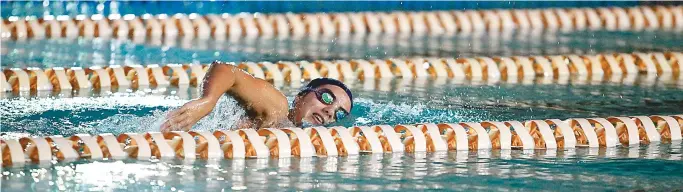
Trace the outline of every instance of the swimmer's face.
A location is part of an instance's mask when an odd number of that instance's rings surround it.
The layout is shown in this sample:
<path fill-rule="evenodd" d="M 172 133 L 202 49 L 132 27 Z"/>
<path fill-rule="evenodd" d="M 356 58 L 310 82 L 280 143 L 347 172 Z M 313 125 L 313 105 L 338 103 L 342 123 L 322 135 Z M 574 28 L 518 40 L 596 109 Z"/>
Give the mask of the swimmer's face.
<path fill-rule="evenodd" d="M 351 100 L 343 89 L 334 85 L 322 85 L 302 96 L 298 96 L 294 101 L 293 120 L 296 125 L 300 126 L 305 122 L 315 125 L 324 125 L 332 123 L 343 118 L 349 114 L 351 106 Z"/>

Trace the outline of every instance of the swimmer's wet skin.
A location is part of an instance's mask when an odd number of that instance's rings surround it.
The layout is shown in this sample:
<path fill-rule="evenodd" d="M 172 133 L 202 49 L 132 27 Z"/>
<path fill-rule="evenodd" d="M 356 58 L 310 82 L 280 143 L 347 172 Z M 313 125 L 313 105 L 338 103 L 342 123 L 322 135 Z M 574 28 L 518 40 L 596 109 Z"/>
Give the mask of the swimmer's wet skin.
<path fill-rule="evenodd" d="M 242 70 L 228 63 L 213 62 L 210 67 L 204 79 L 202 87 L 202 96 L 185 104 L 181 108 L 168 113 L 166 122 L 160 127 L 163 132 L 183 130 L 189 131 L 193 125 L 213 110 L 221 96 L 226 93 L 230 96 L 234 97 L 247 112 L 248 118 L 239 123 L 238 128 L 277 128 L 297 126 L 326 125 L 334 122 L 347 116 L 351 111 L 353 99 L 351 91 L 341 82 L 335 79 L 323 78 L 314 79 L 295 97 L 292 110 L 290 109 L 286 97 L 270 83 L 262 79 L 256 78 Z"/>

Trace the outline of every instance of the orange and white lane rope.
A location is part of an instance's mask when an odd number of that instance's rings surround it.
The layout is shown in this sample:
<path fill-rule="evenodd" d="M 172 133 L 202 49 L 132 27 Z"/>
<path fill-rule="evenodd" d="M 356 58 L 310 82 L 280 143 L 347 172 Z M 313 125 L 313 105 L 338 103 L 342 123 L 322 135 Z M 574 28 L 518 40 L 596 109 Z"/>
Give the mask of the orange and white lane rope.
<path fill-rule="evenodd" d="M 413 35 L 464 34 L 518 30 L 527 31 L 616 30 L 683 30 L 683 6 L 639 6 L 635 7 L 569 8 L 493 10 L 444 11 L 422 12 L 374 12 L 279 14 L 219 14 L 200 15 L 196 14 L 154 15 L 110 15 L 106 17 L 102 15 L 85 16 L 81 15 L 72 18 L 68 16 L 54 16 L 21 18 L 14 16 L 2 19 L 2 37 L 11 37 L 16 39 L 37 38 L 74 37 L 80 36 L 87 37 L 120 38 L 157 37 L 171 38 L 180 36 L 203 39 L 212 38 L 285 37 L 320 36 L 336 36 L 382 34 L 409 34 Z"/>
<path fill-rule="evenodd" d="M 553 119 L 541 120 L 494 122 L 490 121 L 455 123 L 403 125 L 379 125 L 375 126 L 290 128 L 278 129 L 266 128 L 257 130 L 247 129 L 211 131 L 126 133 L 115 135 L 107 133 L 96 135 L 79 134 L 69 137 L 58 136 L 38 137 L 26 137 L 3 140 L 1 144 L 3 166 L 50 161 L 71 161 L 81 159 L 112 159 L 135 158 L 141 160 L 179 158 L 187 160 L 200 159 L 274 158 L 307 157 L 351 156 L 366 153 L 398 153 L 493 150 L 522 150 L 543 149 L 551 151 L 579 148 L 609 148 L 621 145 L 626 147 L 654 142 L 681 141 L 682 135 L 683 115 L 653 115 L 648 116 L 613 117 L 603 118 L 573 118 L 565 120 Z"/>
<path fill-rule="evenodd" d="M 286 61 L 274 62 L 252 62 L 230 63 L 256 77 L 267 80 L 279 85 L 288 82 L 296 86 L 303 81 L 324 77 L 349 81 L 382 79 L 399 77 L 404 79 L 423 78 L 447 78 L 457 80 L 468 80 L 476 82 L 513 82 L 538 78 L 546 80 L 568 80 L 570 76 L 577 76 L 586 79 L 601 80 L 605 77 L 620 79 L 624 77 L 635 77 L 639 75 L 656 78 L 660 80 L 683 80 L 683 52 L 657 52 L 647 53 L 637 52 L 635 53 L 614 53 L 591 55 L 516 56 L 510 57 L 442 58 L 399 58 L 364 60 L 365 59 L 327 61 L 323 60 L 290 62 Z M 135 88 L 154 86 L 170 86 L 186 87 L 199 85 L 210 65 L 188 64 L 170 64 L 165 66 L 153 65 L 129 65 L 123 66 L 117 65 L 83 68 L 78 67 L 66 68 L 57 67 L 45 69 L 31 68 L 22 69 L 18 68 L 4 69 L 0 76 L 0 89 L 4 92 L 28 92 L 55 91 L 77 89 L 102 89 L 114 87 Z"/>

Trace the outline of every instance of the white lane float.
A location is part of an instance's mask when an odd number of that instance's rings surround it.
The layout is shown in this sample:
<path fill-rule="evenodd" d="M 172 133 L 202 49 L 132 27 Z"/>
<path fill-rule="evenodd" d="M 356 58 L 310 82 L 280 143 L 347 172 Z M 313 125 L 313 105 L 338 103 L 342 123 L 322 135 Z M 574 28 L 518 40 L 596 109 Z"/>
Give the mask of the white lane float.
<path fill-rule="evenodd" d="M 469 148 L 472 150 L 490 149 L 491 147 L 491 141 L 489 133 L 480 125 L 482 124 L 476 123 L 467 122 L 465 123 L 460 123 L 460 125 L 464 127 L 467 131 L 468 135 Z"/>
<path fill-rule="evenodd" d="M 99 66 L 95 66 L 86 69 L 86 73 L 87 73 L 89 77 L 89 81 L 91 84 L 93 88 L 99 89 L 109 87 L 111 87 L 112 84 L 111 77 L 105 68 Z"/>
<path fill-rule="evenodd" d="M 438 18 L 438 20 L 442 25 L 445 34 L 455 34 L 457 31 L 457 26 L 455 22 L 455 20 L 451 14 L 446 11 L 437 11 L 436 14 Z"/>
<path fill-rule="evenodd" d="M 425 35 L 428 31 L 428 27 L 427 29 L 423 13 L 418 12 L 411 12 L 407 13 L 407 15 L 410 20 L 412 31 L 412 35 L 420 36 Z"/>
<path fill-rule="evenodd" d="M 28 73 L 22 69 L 18 68 L 12 68 L 10 69 L 6 69 L 4 70 L 4 74 L 7 79 L 6 81 L 8 85 L 10 85 L 12 91 L 19 92 L 26 92 L 31 90 L 31 84 L 30 77 Z"/>
<path fill-rule="evenodd" d="M 597 148 L 606 144 L 604 143 L 600 143 L 600 139 L 599 139 L 594 127 L 587 119 L 581 118 L 576 118 L 572 119 L 565 120 L 573 130 L 577 141 L 577 147 L 584 147 Z"/>
<path fill-rule="evenodd" d="M 386 62 L 382 60 L 380 60 L 374 63 L 378 66 L 387 65 L 390 63 L 393 75 L 390 76 L 386 75 L 381 75 L 382 78 L 387 77 L 396 76 L 404 78 L 410 79 L 414 78 L 414 76 L 411 69 L 405 61 L 401 59 L 389 59 L 390 62 Z M 380 74 L 383 74 L 385 70 L 380 69 Z"/>
<path fill-rule="evenodd" d="M 281 130 L 288 134 L 290 138 L 290 142 L 292 145 L 291 151 L 293 156 L 304 157 L 312 157 L 316 155 L 315 147 L 314 146 L 309 135 L 301 128 L 284 128 Z"/>
<path fill-rule="evenodd" d="M 336 140 L 332 135 L 330 129 L 323 127 L 314 127 L 310 128 L 306 128 L 305 130 L 307 134 L 309 134 L 311 140 L 316 152 L 317 156 L 321 157 L 326 156 L 331 157 L 338 156 L 340 152 L 337 148 Z"/>
<path fill-rule="evenodd" d="M 147 160 L 151 157 L 152 153 L 151 152 L 151 148 L 144 136 L 136 133 L 124 133 L 117 136 L 116 139 L 118 144 L 125 154 L 130 157 L 141 160 Z"/>
<path fill-rule="evenodd" d="M 45 138 L 41 137 L 24 137 L 19 139 L 19 143 L 21 147 L 21 150 L 28 160 L 35 163 L 44 163 L 52 160 L 52 150 L 51 146 Z"/>
<path fill-rule="evenodd" d="M 599 14 L 593 9 L 586 8 L 582 9 L 586 16 L 588 23 L 588 29 L 593 30 L 599 30 L 603 26 L 602 24 L 603 22 Z"/>
<path fill-rule="evenodd" d="M 363 17 L 367 27 L 369 35 L 374 35 L 381 34 L 383 30 L 380 21 L 377 14 L 371 12 L 367 12 L 362 14 Z"/>
<path fill-rule="evenodd" d="M 415 126 L 419 129 L 420 129 L 425 136 L 426 144 L 427 144 L 426 148 L 427 152 L 433 152 L 448 151 L 448 146 L 446 142 L 443 138 L 441 134 L 441 132 L 438 126 L 434 124 L 429 123 L 427 124 L 422 124 Z"/>
<path fill-rule="evenodd" d="M 552 9 L 552 11 L 556 14 L 558 21 L 559 19 L 560 26 L 560 30 L 565 31 L 569 31 L 574 30 L 574 28 L 571 17 L 568 12 L 567 12 L 563 9 Z"/>
<path fill-rule="evenodd" d="M 655 62 L 656 60 L 657 70 L 657 74 L 660 75 L 670 74 L 674 71 L 673 70 L 671 65 L 664 54 L 665 53 L 661 53 L 657 52 L 655 53 L 653 53 L 649 54 L 652 59 L 653 57 Z"/>
<path fill-rule="evenodd" d="M 661 6 L 656 6 L 655 5 L 654 10 L 659 22 L 662 29 L 673 29 L 674 25 L 674 18 L 673 14 L 667 7 Z"/>
<path fill-rule="evenodd" d="M 600 143 L 604 143 L 606 147 L 613 147 L 619 144 L 618 135 L 616 129 L 611 122 L 603 118 L 588 118 L 589 123 L 593 124 Z"/>
<path fill-rule="evenodd" d="M 44 73 L 42 69 L 38 68 L 27 68 L 26 71 L 28 73 L 30 80 L 31 90 L 40 91 L 46 91 L 53 90 L 53 85 L 46 74 Z"/>
<path fill-rule="evenodd" d="M 246 156 L 246 157 L 251 158 L 265 158 L 269 157 L 269 150 L 267 146 L 265 145 L 263 140 L 257 132 L 253 129 L 241 129 L 237 131 L 241 138 L 243 138 L 245 146 Z"/>
<path fill-rule="evenodd" d="M 51 150 L 54 151 L 54 156 L 60 161 L 67 161 L 67 162 L 76 160 L 81 157 L 80 156 L 73 147 L 73 145 L 71 141 L 65 138 L 60 135 L 55 135 L 51 136 L 46 138 L 46 139 L 48 143 L 51 147 Z"/>
<path fill-rule="evenodd" d="M 567 62 L 568 62 L 564 56 L 549 56 L 550 61 L 553 68 L 553 74 L 558 77 L 571 75 L 570 74 L 570 70 Z"/>
<path fill-rule="evenodd" d="M 394 17 L 397 24 L 398 29 L 398 33 L 404 35 L 411 34 L 412 32 L 412 27 L 411 25 L 409 15 L 404 12 L 395 12 L 390 14 Z"/>
<path fill-rule="evenodd" d="M 295 63 L 303 69 L 302 74 L 302 78 L 305 80 L 310 80 L 322 77 L 321 73 L 320 73 L 316 67 L 316 65 L 307 61 L 299 61 Z"/>
<path fill-rule="evenodd" d="M 296 38 L 298 37 L 302 37 L 306 35 L 306 29 L 304 24 L 299 15 L 290 13 L 286 13 L 285 16 L 289 25 L 291 32 L 291 36 Z"/>
<path fill-rule="evenodd" d="M 175 153 L 176 157 L 187 160 L 191 160 L 196 159 L 197 154 L 197 145 L 193 135 L 189 134 L 188 132 L 180 131 L 174 131 L 170 132 L 163 133 L 165 140 L 170 140 L 174 142 L 169 143 Z"/>
<path fill-rule="evenodd" d="M 572 24 L 573 22 L 573 28 L 576 30 L 585 30 L 587 26 L 587 19 L 586 14 L 581 10 L 583 9 L 579 9 L 573 8 L 575 9 L 569 9 L 567 14 L 571 19 Z"/>
<path fill-rule="evenodd" d="M 550 9 L 545 9 L 541 11 L 541 13 L 544 25 L 545 30 L 551 31 L 555 31 L 559 29 L 560 25 L 558 22 L 558 19 L 554 12 Z"/>
<path fill-rule="evenodd" d="M 488 80 L 489 81 L 496 81 L 500 79 L 501 73 L 498 67 L 498 65 L 493 59 L 486 57 L 478 57 L 477 59 L 482 66 L 482 71 L 485 71 L 484 75 L 484 79 Z"/>
<path fill-rule="evenodd" d="M 147 132 L 144 136 L 149 144 L 152 155 L 158 159 L 170 159 L 175 158 L 176 154 L 174 149 L 175 149 L 179 142 L 180 138 L 176 138 L 169 140 L 166 139 L 163 133 L 157 132 Z"/>
<path fill-rule="evenodd" d="M 536 138 L 536 142 L 541 146 L 546 149 L 556 149 L 557 147 L 557 141 L 554 136 L 553 132 L 547 122 L 539 120 L 531 120 L 525 122 L 525 126 L 529 131 L 530 134 Z M 540 137 L 537 136 L 540 134 Z"/>
<path fill-rule="evenodd" d="M 512 130 L 512 138 L 511 145 L 512 149 L 516 149 L 531 150 L 536 148 L 536 145 L 534 139 L 529 133 L 529 131 L 521 122 L 517 121 L 507 121 L 505 122 L 504 122 L 506 126 L 511 128 Z"/>
<path fill-rule="evenodd" d="M 463 34 L 464 35 L 469 34 L 472 32 L 473 28 L 472 24 L 465 14 L 464 12 L 458 11 L 457 11 L 450 12 L 454 15 L 456 24 L 456 25 L 458 28 L 458 30 L 459 34 Z"/>
<path fill-rule="evenodd" d="M 69 139 L 75 147 L 79 154 L 80 158 L 87 158 L 97 160 L 104 158 L 104 154 L 98 143 L 97 138 L 86 134 L 77 134 L 70 137 Z"/>
<path fill-rule="evenodd" d="M 108 133 L 104 133 L 106 134 L 101 134 L 97 136 L 97 141 L 102 151 L 104 159 L 105 158 L 118 159 L 122 159 L 127 157 L 128 155 L 124 150 L 124 145 L 119 143 L 117 137 L 112 134 Z"/>
<path fill-rule="evenodd" d="M 69 90 L 73 89 L 68 76 L 67 77 L 67 72 L 64 68 L 60 67 L 52 67 L 54 68 L 49 68 L 45 70 L 45 74 L 52 85 L 53 89 L 56 90 Z"/>
<path fill-rule="evenodd" d="M 507 150 L 511 149 L 512 143 L 512 133 L 509 127 L 504 124 L 505 123 L 499 122 L 486 121 L 479 124 L 482 126 L 482 127 L 489 130 L 488 134 L 491 141 L 491 149 L 498 149 Z"/>
<path fill-rule="evenodd" d="M 383 28 L 383 33 L 389 35 L 393 35 L 397 33 L 398 31 L 397 23 L 396 22 L 394 16 L 389 13 L 378 13 L 377 15 L 379 18 L 381 24 L 382 30 Z"/>
<path fill-rule="evenodd" d="M 634 52 L 635 59 L 634 57 L 634 62 L 640 72 L 644 72 L 648 74 L 649 75 L 653 75 L 657 74 L 660 67 L 653 62 L 652 58 L 649 54 L 637 52 L 635 54 Z"/>
<path fill-rule="evenodd" d="M 289 137 L 287 135 L 285 132 L 279 129 L 267 128 L 262 129 L 258 129 L 258 135 L 262 136 L 265 141 L 265 145 L 269 148 L 270 154 L 271 157 L 288 158 L 292 156 L 292 149 Z"/>
<path fill-rule="evenodd" d="M 429 64 L 429 68 L 427 70 L 430 76 L 445 79 L 445 78 L 450 76 L 449 73 L 447 66 L 445 64 L 443 59 L 437 58 L 427 58 L 426 62 Z"/>
<path fill-rule="evenodd" d="M 224 21 L 224 17 L 223 19 L 220 15 L 212 14 L 208 14 L 203 17 L 208 21 L 208 24 L 210 28 L 211 36 L 218 39 L 222 39 L 226 37 L 227 35 L 227 25 Z"/>
<path fill-rule="evenodd" d="M 259 62 L 258 64 L 263 70 L 265 78 L 265 80 L 267 80 L 275 82 L 282 82 L 286 79 L 282 72 L 277 65 L 269 62 Z"/>
<path fill-rule="evenodd" d="M 497 32 L 501 31 L 501 18 L 493 11 L 488 10 L 486 11 L 482 11 L 481 13 L 483 16 L 483 21 L 484 21 L 488 32 L 493 33 L 499 33 Z"/>
<path fill-rule="evenodd" d="M 567 149 L 571 149 L 576 147 L 576 138 L 573 131 L 569 125 L 565 122 L 558 119 L 549 119 L 544 121 L 552 128 L 553 126 L 554 128 L 554 132 L 553 132 L 557 142 L 557 146 L 558 148 Z"/>
<path fill-rule="evenodd" d="M 631 146 L 640 144 L 640 132 L 638 127 L 635 123 L 631 118 L 623 117 L 611 117 L 607 119 L 613 124 L 617 132 L 618 138 L 620 142 L 625 145 L 631 145 Z"/>
<path fill-rule="evenodd" d="M 2 163 L 3 166 L 17 165 L 22 165 L 28 161 L 25 156 L 23 145 L 21 144 L 19 140 L 0 140 L 1 142 Z"/>
<path fill-rule="evenodd" d="M 544 77 L 553 77 L 554 75 L 553 65 L 549 62 L 547 58 L 539 56 L 533 56 L 533 64 L 534 70 L 538 76 L 539 75 L 540 75 Z"/>
<path fill-rule="evenodd" d="M 82 89 L 88 89 L 94 86 L 92 84 L 90 81 L 86 72 L 87 71 L 80 67 L 73 67 L 68 69 L 67 69 L 66 73 L 73 88 Z"/>
<path fill-rule="evenodd" d="M 333 23 L 335 27 L 336 35 L 342 37 L 343 37 L 347 36 L 352 33 L 352 25 L 350 19 L 347 14 L 340 13 L 336 13 L 331 15 L 331 18 Z"/>
<path fill-rule="evenodd" d="M 206 131 L 190 131 L 189 134 L 196 139 L 197 146 L 196 151 L 198 156 L 202 159 L 222 159 L 224 155 L 218 138 L 214 137 L 213 133 Z"/>
<path fill-rule="evenodd" d="M 405 148 L 404 152 L 427 152 L 427 142 L 426 135 L 419 129 L 414 126 L 410 125 L 398 125 L 394 127 L 394 131 L 398 134 Z"/>
<path fill-rule="evenodd" d="M 360 152 L 371 153 L 384 153 L 383 147 L 376 132 L 372 130 L 372 128 L 364 126 L 355 126 L 349 129 L 351 135 L 358 144 Z"/>
<path fill-rule="evenodd" d="M 570 74 L 577 74 L 580 76 L 584 76 L 589 74 L 588 67 L 587 67 L 584 61 L 584 59 L 577 55 L 568 55 L 567 57 L 569 65 L 568 64 Z"/>
<path fill-rule="evenodd" d="M 336 33 L 335 25 L 330 15 L 326 14 L 319 13 L 314 15 L 319 19 L 320 23 L 321 31 L 322 31 L 322 35 L 327 37 L 332 36 L 334 36 Z"/>
<path fill-rule="evenodd" d="M 300 82 L 302 79 L 302 75 L 301 68 L 296 64 L 292 62 L 286 61 L 281 61 L 276 63 L 277 68 L 280 70 L 283 76 L 285 81 L 292 82 L 292 83 L 296 82 Z"/>
<path fill-rule="evenodd" d="M 253 23 L 258 27 L 259 33 L 260 37 L 273 37 L 276 33 L 273 23 L 273 20 L 266 15 L 260 14 L 254 14 L 253 18 L 255 22 Z"/>
<path fill-rule="evenodd" d="M 603 28 L 605 28 L 607 30 L 613 31 L 617 29 L 617 26 L 616 17 L 609 8 L 598 8 L 597 11 L 603 23 Z"/>
<path fill-rule="evenodd" d="M 189 77 L 190 81 L 190 85 L 197 86 L 201 85 L 203 81 L 206 74 L 206 70 L 203 65 L 197 64 L 186 64 L 188 65 L 183 65 L 183 69 L 186 71 L 190 70 Z"/>
<path fill-rule="evenodd" d="M 656 30 L 660 28 L 659 20 L 658 19 L 655 13 L 651 8 L 646 6 L 641 6 L 643 7 L 638 7 L 641 9 L 646 22 L 646 29 L 649 30 Z"/>
<path fill-rule="evenodd" d="M 667 140 L 671 140 L 673 141 L 682 139 L 681 128 L 681 126 L 675 118 L 667 116 L 653 115 L 654 116 L 650 116 L 650 117 L 653 122 L 656 122 L 657 128 L 662 140 L 666 139 Z"/>
<path fill-rule="evenodd" d="M 278 37 L 286 37 L 290 35 L 290 26 L 285 16 L 281 14 L 273 14 L 275 15 L 270 15 L 268 16 L 272 21 L 275 31 Z"/>
<path fill-rule="evenodd" d="M 119 65 L 111 65 L 106 67 L 106 72 L 109 74 L 111 78 L 111 83 L 113 86 L 124 87 L 129 87 L 131 84 L 126 74 L 124 67 Z"/>
<path fill-rule="evenodd" d="M 27 37 L 35 38 L 36 39 L 41 39 L 45 38 L 47 33 L 45 29 L 38 19 L 34 17 L 31 17 L 26 21 L 28 25 L 27 30 Z M 14 25 L 25 22 L 20 20 L 18 21 L 14 21 L 17 23 Z"/>
<path fill-rule="evenodd" d="M 629 14 L 632 26 L 632 29 L 635 30 L 639 31 L 644 29 L 645 27 L 645 18 L 643 14 L 640 9 L 635 8 L 631 7 L 633 8 L 628 8 L 628 14 Z"/>
<path fill-rule="evenodd" d="M 171 85 L 179 86 L 184 85 L 189 85 L 190 83 L 190 78 L 183 65 L 179 64 L 169 64 L 167 65 L 162 67 L 163 73 L 164 76 L 168 77 L 168 80 Z"/>
<path fill-rule="evenodd" d="M 382 145 L 384 151 L 386 152 L 390 152 L 394 153 L 399 152 L 403 152 L 405 149 L 405 147 L 401 140 L 399 136 L 395 131 L 393 127 L 386 125 L 379 125 L 377 126 L 372 126 L 372 128 L 378 135 L 380 142 Z"/>
<path fill-rule="evenodd" d="M 218 140 L 221 147 L 221 150 L 224 155 L 223 157 L 226 159 L 231 159 L 246 158 L 246 144 L 242 138 L 237 131 L 228 131 L 220 130 L 213 133 L 213 134 Z"/>
<path fill-rule="evenodd" d="M 341 79 L 341 75 L 337 66 L 337 65 L 329 61 L 321 60 L 317 60 L 319 61 L 315 61 L 312 63 L 316 70 L 317 71 L 319 72 L 320 76 L 321 76 L 334 79 Z"/>
<path fill-rule="evenodd" d="M 125 77 L 133 88 L 146 87 L 152 84 L 151 83 L 150 75 L 147 71 L 147 69 L 141 65 L 129 65 L 124 67 L 124 71 Z"/>
<path fill-rule="evenodd" d="M 631 23 L 630 25 L 631 20 L 629 16 L 625 10 L 619 7 L 614 7 L 610 10 L 613 11 L 616 16 L 617 24 L 617 29 L 620 30 L 629 30 L 631 27 Z"/>
<path fill-rule="evenodd" d="M 645 116 L 635 116 L 633 117 L 632 117 L 638 127 L 639 133 L 641 140 L 645 142 L 646 143 L 655 142 L 659 142 L 661 139 L 661 137 L 655 126 L 653 122 L 649 117 Z"/>
<path fill-rule="evenodd" d="M 334 137 L 336 146 L 338 150 L 338 154 L 341 156 L 349 156 L 358 155 L 360 152 L 360 148 L 358 144 L 350 133 L 347 128 L 343 127 L 331 127 L 330 130 L 332 137 Z"/>

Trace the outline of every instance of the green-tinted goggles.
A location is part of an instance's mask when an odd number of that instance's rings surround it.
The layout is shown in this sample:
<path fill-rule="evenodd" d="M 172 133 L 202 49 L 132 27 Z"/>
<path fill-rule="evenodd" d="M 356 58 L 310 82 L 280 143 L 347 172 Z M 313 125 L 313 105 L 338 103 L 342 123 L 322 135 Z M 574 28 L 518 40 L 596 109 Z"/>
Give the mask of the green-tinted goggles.
<path fill-rule="evenodd" d="M 331 90 L 322 88 L 324 89 L 312 90 L 316 95 L 316 98 L 322 103 L 327 105 L 331 105 L 335 102 L 336 98 L 336 97 L 331 91 Z M 335 112 L 335 120 L 339 120 L 345 118 L 349 113 L 343 109 L 342 108 L 338 108 Z"/>

